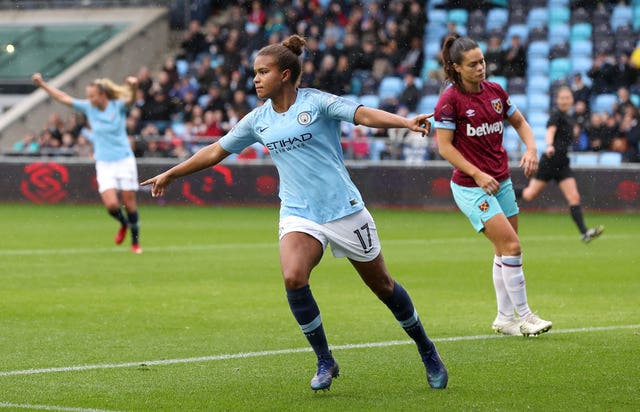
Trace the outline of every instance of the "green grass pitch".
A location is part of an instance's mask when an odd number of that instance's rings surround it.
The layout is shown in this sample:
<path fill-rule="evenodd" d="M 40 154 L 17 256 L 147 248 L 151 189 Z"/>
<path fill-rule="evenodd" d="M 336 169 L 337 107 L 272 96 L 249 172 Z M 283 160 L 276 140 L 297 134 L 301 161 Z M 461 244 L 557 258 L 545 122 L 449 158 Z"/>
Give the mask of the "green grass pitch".
<path fill-rule="evenodd" d="M 418 353 L 383 304 L 367 289 L 345 259 L 334 259 L 329 251 L 312 275 L 311 285 L 319 303 L 328 337 L 342 371 L 329 392 L 315 393 L 307 386 L 315 370 L 315 359 L 289 311 L 279 271 L 276 208 L 140 206 L 143 255 L 133 255 L 127 246 L 112 245 L 117 225 L 100 205 L 64 206 L 0 205 L 0 268 L 0 410 L 113 411 L 481 411 L 551 410 L 628 411 L 640 409 L 640 214 L 586 214 L 587 224 L 605 224 L 605 235 L 585 246 L 568 214 L 522 212 L 519 220 L 530 306 L 542 317 L 554 321 L 552 332 L 536 338 L 493 336 L 490 327 L 496 311 L 491 278 L 492 250 L 489 242 L 473 231 L 460 212 L 373 210 L 387 263 L 394 277 L 409 291 L 428 332 L 435 341 L 450 373 L 449 387 L 442 391 L 429 389 Z"/>

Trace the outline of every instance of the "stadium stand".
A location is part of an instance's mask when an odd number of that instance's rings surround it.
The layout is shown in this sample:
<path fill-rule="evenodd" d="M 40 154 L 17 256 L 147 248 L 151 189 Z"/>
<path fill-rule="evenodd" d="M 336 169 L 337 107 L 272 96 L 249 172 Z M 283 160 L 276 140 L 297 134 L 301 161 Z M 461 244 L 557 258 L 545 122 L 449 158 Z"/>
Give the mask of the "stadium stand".
<path fill-rule="evenodd" d="M 377 10 L 375 15 L 368 16 L 368 3 L 337 2 L 342 8 L 341 15 L 329 15 L 333 2 L 328 0 L 306 3 L 303 10 L 297 10 L 298 21 L 294 23 L 290 18 L 277 22 L 277 2 L 266 0 L 262 2 L 267 18 L 256 26 L 246 26 L 248 10 L 237 4 L 207 2 L 210 12 L 200 19 L 201 26 L 197 30 L 208 41 L 208 48 L 200 50 L 195 59 L 186 58 L 178 52 L 173 56 L 176 76 L 195 91 L 195 101 L 205 108 L 210 106 L 202 64 L 204 56 L 211 58 L 209 70 L 219 79 L 221 91 L 225 92 L 232 71 L 242 71 L 239 81 L 243 84 L 245 104 L 250 108 L 259 103 L 252 90 L 250 61 L 251 53 L 264 44 L 266 33 L 276 38 L 300 30 L 311 39 L 309 54 L 315 69 L 309 76 L 312 87 L 330 89 L 319 74 L 322 57 L 329 53 L 338 55 L 359 49 L 363 39 L 373 39 L 373 50 L 349 59 L 350 77 L 339 93 L 369 106 L 400 111 L 396 101 L 405 88 L 398 65 L 373 65 L 374 61 L 389 59 L 387 40 L 379 37 L 379 33 L 389 33 L 389 22 L 418 29 L 422 39 L 422 61 L 416 81 L 420 95 L 418 111 L 432 112 L 442 85 L 442 69 L 439 60 L 440 45 L 444 36 L 452 32 L 472 35 L 485 51 L 489 36 L 499 36 L 504 48 L 509 47 L 511 36 L 520 36 L 526 48 L 526 74 L 522 77 L 504 76 L 497 72 L 489 80 L 498 82 L 510 93 L 513 100 L 535 126 L 536 137 L 540 139 L 554 92 L 561 84 L 569 85 L 574 74 L 580 73 L 588 86 L 599 80 L 593 72 L 595 56 L 604 53 L 615 59 L 622 55 L 628 56 L 639 47 L 640 1 L 577 2 L 566 0 L 526 0 L 473 2 L 484 7 L 462 7 L 464 2 L 400 0 L 391 3 L 387 10 Z M 614 78 L 626 83 L 611 85 L 613 91 L 622 86 L 629 88 L 632 102 L 640 100 L 637 66 Z M 372 18 L 371 23 L 384 30 L 354 33 L 355 42 L 348 44 L 345 34 L 353 31 L 347 21 L 355 15 L 362 19 Z M 605 97 L 592 92 L 590 110 L 613 113 L 617 98 L 610 92 Z M 194 129 L 182 110 L 169 123 L 178 138 L 187 139 Z M 343 22 L 331 33 L 338 39 L 335 48 L 327 43 L 323 26 L 313 21 L 316 17 Z M 235 52 L 226 50 L 230 39 L 236 42 L 232 35 L 248 28 L 248 38 L 239 42 Z M 510 131 L 504 142 L 512 158 L 521 148 Z M 398 42 L 398 57 L 394 62 L 400 61 L 408 51 L 406 39 Z M 158 76 L 164 69 L 154 68 L 153 84 L 158 84 Z M 167 90 L 175 96 L 184 93 L 169 86 Z M 617 70 L 626 64 L 622 59 L 613 66 Z M 350 128 L 345 128 L 345 139 L 349 139 Z M 421 10 L 417 15 L 410 10 Z M 62 0 L 67 5 L 74 2 Z M 235 66 L 241 70 L 229 70 Z M 369 136 L 377 139 L 385 136 Z"/>

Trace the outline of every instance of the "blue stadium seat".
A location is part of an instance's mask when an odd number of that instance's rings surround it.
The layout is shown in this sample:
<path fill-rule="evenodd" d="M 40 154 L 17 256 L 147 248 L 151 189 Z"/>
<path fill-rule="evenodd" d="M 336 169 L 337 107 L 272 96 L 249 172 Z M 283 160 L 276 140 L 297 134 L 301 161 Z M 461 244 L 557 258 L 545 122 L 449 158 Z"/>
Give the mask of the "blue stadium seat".
<path fill-rule="evenodd" d="M 448 13 L 448 21 L 453 22 L 458 26 L 462 26 L 466 27 L 468 16 L 468 10 L 461 8 L 457 8 L 455 9 L 450 9 Z"/>
<path fill-rule="evenodd" d="M 547 122 L 549 117 L 546 112 L 538 111 L 529 111 L 526 118 L 528 122 L 532 128 L 546 127 Z"/>
<path fill-rule="evenodd" d="M 568 7 L 570 4 L 570 0 L 548 0 L 547 6 L 551 9 L 563 7 Z"/>
<path fill-rule="evenodd" d="M 568 42 L 570 38 L 570 28 L 568 24 L 559 23 L 554 25 L 550 26 L 549 31 L 549 41 L 551 45 L 552 45 L 564 42 Z"/>
<path fill-rule="evenodd" d="M 500 29 L 504 28 L 507 24 L 509 17 L 509 10 L 502 8 L 491 8 L 487 13 L 486 23 L 486 27 L 487 33 L 495 29 Z"/>
<path fill-rule="evenodd" d="M 433 112 L 439 96 L 437 95 L 427 94 L 422 97 L 418 105 L 417 109 L 419 113 L 431 113 Z"/>
<path fill-rule="evenodd" d="M 592 36 L 593 31 L 593 27 L 591 23 L 578 23 L 571 26 L 570 37 L 570 42 L 573 42 L 581 40 L 590 40 Z"/>
<path fill-rule="evenodd" d="M 515 159 L 521 154 L 521 150 L 522 142 L 517 132 L 514 128 L 509 125 L 505 127 L 503 138 L 503 145 L 509 155 L 509 159 Z"/>
<path fill-rule="evenodd" d="M 562 23 L 569 23 L 571 15 L 571 10 L 566 6 L 557 6 L 553 7 L 549 6 L 549 10 L 551 10 L 549 17 L 549 22 L 548 20 L 550 26 L 555 24 Z"/>
<path fill-rule="evenodd" d="M 618 27 L 626 25 L 633 25 L 633 8 L 630 6 L 620 4 L 616 4 L 612 10 L 610 23 L 611 29 L 615 32 Z"/>
<path fill-rule="evenodd" d="M 528 100 L 528 113 L 539 111 L 538 112 L 549 112 L 550 99 L 548 93 L 536 92 L 530 92 L 527 94 Z"/>
<path fill-rule="evenodd" d="M 399 77 L 395 76 L 387 76 L 382 78 L 378 90 L 378 94 L 381 99 L 392 98 L 397 98 L 401 94 L 405 87 L 403 79 Z"/>
<path fill-rule="evenodd" d="M 599 94 L 594 97 L 591 106 L 591 111 L 594 113 L 606 112 L 610 114 L 613 113 L 613 106 L 617 99 L 617 95 L 612 93 L 606 93 L 604 94 Z"/>
<path fill-rule="evenodd" d="M 189 62 L 183 59 L 178 59 L 175 61 L 176 69 L 178 73 L 178 74 L 181 78 L 186 76 L 189 68 Z"/>
<path fill-rule="evenodd" d="M 570 74 L 571 70 L 571 61 L 567 58 L 555 58 L 557 59 L 552 59 L 550 63 L 549 76 L 550 81 L 552 82 L 559 79 L 565 79 Z"/>
<path fill-rule="evenodd" d="M 527 74 L 530 76 L 545 75 L 545 76 L 549 74 L 550 64 L 548 59 L 545 55 L 545 57 L 537 57 L 533 58 L 533 57 L 529 58 L 527 64 Z"/>
<path fill-rule="evenodd" d="M 599 164 L 607 166 L 620 166 L 622 162 L 622 154 L 618 152 L 612 152 L 606 151 L 608 152 L 601 152 L 599 156 Z"/>
<path fill-rule="evenodd" d="M 549 10 L 546 8 L 534 8 L 529 11 L 527 21 L 527 25 L 530 30 L 536 27 L 543 26 L 547 26 L 549 22 Z"/>
<path fill-rule="evenodd" d="M 589 40 L 572 40 L 570 43 L 570 57 L 578 57 L 576 56 L 585 57 L 592 57 L 593 53 L 593 43 Z"/>
<path fill-rule="evenodd" d="M 599 164 L 599 154 L 594 152 L 575 152 L 570 154 L 570 162 L 571 166 L 595 166 Z"/>
<path fill-rule="evenodd" d="M 547 58 L 549 54 L 550 48 L 550 44 L 546 41 L 533 41 L 528 45 L 527 53 L 528 59 L 539 57 Z"/>
<path fill-rule="evenodd" d="M 502 76 L 490 76 L 486 79 L 489 81 L 497 83 L 505 90 L 507 90 L 507 84 L 508 82 L 506 77 Z"/>
<path fill-rule="evenodd" d="M 509 95 L 511 101 L 519 111 L 526 115 L 528 107 L 528 98 L 526 94 L 510 94 L 510 97 Z"/>
<path fill-rule="evenodd" d="M 570 57 L 571 67 L 572 72 L 576 73 L 577 71 L 583 75 L 583 78 L 586 77 L 586 73 L 591 69 L 593 65 L 593 61 L 591 57 L 577 56 Z"/>
<path fill-rule="evenodd" d="M 359 97 L 359 103 L 365 106 L 373 108 L 379 108 L 380 102 L 380 97 L 376 95 L 363 95 Z"/>
<path fill-rule="evenodd" d="M 511 38 L 516 35 L 520 37 L 522 44 L 526 44 L 528 40 L 529 29 L 526 24 L 516 24 L 508 27 L 507 32 L 505 38 L 505 45 L 510 45 Z"/>
<path fill-rule="evenodd" d="M 527 79 L 527 93 L 543 93 L 547 94 L 551 83 L 547 75 L 529 75 Z"/>

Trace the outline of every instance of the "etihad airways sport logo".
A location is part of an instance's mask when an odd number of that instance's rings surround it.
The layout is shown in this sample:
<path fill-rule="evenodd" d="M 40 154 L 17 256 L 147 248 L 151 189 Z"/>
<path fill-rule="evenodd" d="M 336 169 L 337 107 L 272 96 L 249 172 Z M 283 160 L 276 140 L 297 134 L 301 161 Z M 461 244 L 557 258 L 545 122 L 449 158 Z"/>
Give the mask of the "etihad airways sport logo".
<path fill-rule="evenodd" d="M 266 142 L 265 146 L 271 154 L 276 154 L 286 152 L 297 149 L 301 147 L 305 146 L 305 143 L 313 138 L 313 135 L 310 133 L 305 133 L 298 136 L 293 137 L 270 142 Z"/>
<path fill-rule="evenodd" d="M 502 133 L 504 126 L 502 121 L 499 121 L 492 124 L 484 123 L 477 127 L 473 127 L 471 124 L 467 124 L 466 133 L 468 137 L 473 137 L 477 136 L 480 137 L 496 133 Z"/>

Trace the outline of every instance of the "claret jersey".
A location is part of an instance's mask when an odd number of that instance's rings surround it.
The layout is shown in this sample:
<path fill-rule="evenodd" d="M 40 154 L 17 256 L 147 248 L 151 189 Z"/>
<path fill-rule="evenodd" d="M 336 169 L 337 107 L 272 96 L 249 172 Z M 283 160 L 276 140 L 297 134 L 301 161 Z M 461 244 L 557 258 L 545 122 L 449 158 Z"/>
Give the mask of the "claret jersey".
<path fill-rule="evenodd" d="M 454 131 L 453 145 L 462 155 L 465 159 L 500 182 L 509 177 L 508 155 L 503 146 L 504 121 L 516 111 L 516 107 L 511 102 L 507 94 L 498 83 L 483 81 L 481 85 L 481 91 L 477 93 L 464 93 L 454 86 L 448 87 L 441 95 L 436 105 L 434 115 L 434 124 L 436 129 L 446 129 Z M 452 181 L 459 185 L 469 187 L 477 186 L 473 178 L 456 169 L 453 174 Z"/>
<path fill-rule="evenodd" d="M 300 216 L 321 224 L 332 221 L 359 211 L 364 207 L 361 195 L 349 176 L 345 166 L 340 138 L 340 121 L 353 122 L 358 103 L 314 89 L 304 88 L 299 89 L 295 103 L 284 113 L 278 113 L 272 108 L 271 99 L 252 111 L 239 121 L 230 132 L 220 139 L 219 144 L 226 150 L 233 153 L 239 153 L 246 147 L 258 141 L 266 147 L 278 171 L 280 179 L 279 196 L 281 200 L 281 218 L 288 216 Z"/>

